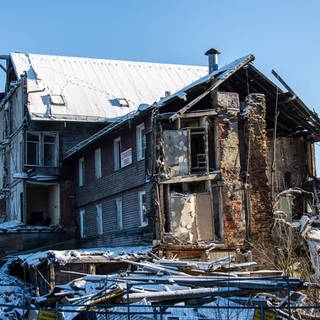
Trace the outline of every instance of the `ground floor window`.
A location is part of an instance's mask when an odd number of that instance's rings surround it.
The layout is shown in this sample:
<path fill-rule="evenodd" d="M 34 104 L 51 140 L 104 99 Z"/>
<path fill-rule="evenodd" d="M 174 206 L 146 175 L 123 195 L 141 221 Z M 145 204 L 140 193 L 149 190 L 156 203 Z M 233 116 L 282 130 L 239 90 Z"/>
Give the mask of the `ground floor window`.
<path fill-rule="evenodd" d="M 117 198 L 116 201 L 116 212 L 117 224 L 117 228 L 121 230 L 122 228 L 123 230 L 123 220 L 122 203 L 122 198 Z"/>
<path fill-rule="evenodd" d="M 85 237 L 84 225 L 85 215 L 85 211 L 84 209 L 80 209 L 79 215 L 80 233 L 80 237 L 83 238 Z"/>
<path fill-rule="evenodd" d="M 139 203 L 139 210 L 140 226 L 144 226 L 148 225 L 148 221 L 146 213 L 146 192 L 144 191 L 142 191 L 138 193 Z"/>

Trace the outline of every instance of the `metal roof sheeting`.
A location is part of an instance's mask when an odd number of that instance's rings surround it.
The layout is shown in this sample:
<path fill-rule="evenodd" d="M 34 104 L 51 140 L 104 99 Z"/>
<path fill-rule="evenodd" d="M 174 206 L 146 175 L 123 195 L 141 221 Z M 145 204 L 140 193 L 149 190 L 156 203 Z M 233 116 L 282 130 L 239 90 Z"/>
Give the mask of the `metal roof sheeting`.
<path fill-rule="evenodd" d="M 165 96 L 165 91 L 175 92 L 207 74 L 209 68 L 200 66 L 194 66 L 126 61 L 44 55 L 21 53 L 11 53 L 11 58 L 17 77 L 26 72 L 27 76 L 28 106 L 32 120 L 95 121 L 113 120 L 137 109 L 140 104 L 151 104 Z M 125 98 L 130 106 L 114 106 L 111 101 L 118 98 Z M 53 104 L 51 96 L 61 95 L 65 104 Z"/>

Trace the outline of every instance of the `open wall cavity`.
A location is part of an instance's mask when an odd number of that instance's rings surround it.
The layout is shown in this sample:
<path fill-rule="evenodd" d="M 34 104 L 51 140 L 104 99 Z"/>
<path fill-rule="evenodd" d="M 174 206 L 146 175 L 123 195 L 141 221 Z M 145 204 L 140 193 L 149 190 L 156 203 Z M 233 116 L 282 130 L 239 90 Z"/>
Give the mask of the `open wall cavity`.
<path fill-rule="evenodd" d="M 45 226 L 54 225 L 58 225 L 60 220 L 59 189 L 59 184 L 30 183 L 26 183 L 26 191 L 27 196 L 26 201 L 26 217 L 25 221 L 28 225 Z"/>

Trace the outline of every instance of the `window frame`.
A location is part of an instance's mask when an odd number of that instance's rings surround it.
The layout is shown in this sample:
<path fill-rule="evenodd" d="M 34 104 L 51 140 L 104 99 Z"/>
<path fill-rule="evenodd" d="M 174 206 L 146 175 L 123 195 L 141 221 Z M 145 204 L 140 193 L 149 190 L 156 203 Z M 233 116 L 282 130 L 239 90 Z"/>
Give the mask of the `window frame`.
<path fill-rule="evenodd" d="M 84 221 L 85 223 L 85 210 L 83 207 L 81 210 L 80 208 L 79 215 L 79 220 L 80 234 L 80 238 L 85 238 L 85 232 L 84 227 L 85 225 Z"/>
<path fill-rule="evenodd" d="M 95 172 L 95 177 L 98 179 L 102 177 L 102 170 L 101 153 L 101 148 L 97 148 L 99 149 L 95 149 L 94 154 Z"/>
<path fill-rule="evenodd" d="M 84 186 L 85 182 L 85 159 L 86 158 L 82 157 L 78 159 L 78 186 L 80 187 Z"/>
<path fill-rule="evenodd" d="M 29 166 L 38 167 L 58 167 L 59 151 L 59 137 L 58 132 L 38 131 L 27 131 L 26 134 L 25 144 L 26 148 L 26 152 L 24 162 L 25 160 L 25 165 Z M 36 163 L 29 163 L 28 159 L 30 154 L 29 151 L 29 143 L 33 143 L 36 144 Z M 53 153 L 48 157 L 53 159 L 53 164 L 49 165 L 45 164 L 46 155 L 45 148 L 46 145 L 53 145 Z M 46 137 L 54 137 L 54 142 L 50 142 L 46 141 Z M 31 135 L 32 136 L 37 138 L 37 142 L 30 139 Z"/>
<path fill-rule="evenodd" d="M 139 210 L 140 227 L 146 227 L 149 223 L 146 214 L 147 213 L 143 211 L 145 210 L 146 212 L 145 204 L 146 202 L 146 191 L 144 190 L 139 192 L 138 192 Z M 143 202 L 143 198 L 144 196 L 144 200 Z M 145 216 L 145 221 L 144 219 Z"/>
<path fill-rule="evenodd" d="M 96 219 L 97 229 L 97 233 L 98 235 L 102 235 L 103 233 L 103 217 L 102 204 L 96 204 Z"/>
<path fill-rule="evenodd" d="M 117 137 L 117 138 L 113 140 L 113 145 L 114 163 L 114 170 L 118 170 L 121 169 L 121 137 Z"/>
<path fill-rule="evenodd" d="M 140 161 L 145 159 L 146 140 L 145 130 L 145 126 L 144 122 L 136 126 L 136 145 L 137 161 Z"/>
<path fill-rule="evenodd" d="M 117 229 L 119 230 L 123 230 L 123 204 L 121 196 L 120 198 L 115 198 L 116 210 L 116 217 Z"/>

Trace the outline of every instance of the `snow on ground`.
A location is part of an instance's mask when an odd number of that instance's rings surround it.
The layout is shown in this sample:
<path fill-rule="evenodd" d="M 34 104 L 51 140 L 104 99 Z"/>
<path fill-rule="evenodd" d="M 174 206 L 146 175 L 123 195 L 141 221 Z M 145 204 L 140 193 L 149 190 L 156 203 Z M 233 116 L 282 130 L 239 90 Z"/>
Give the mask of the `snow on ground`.
<path fill-rule="evenodd" d="M 9 319 L 17 319 L 17 314 L 22 314 L 24 310 L 21 308 L 16 307 L 26 307 L 31 298 L 35 293 L 34 288 L 30 285 L 26 284 L 22 281 L 15 277 L 8 275 L 7 270 L 7 265 L 4 265 L 0 270 L 0 320 Z M 12 306 L 11 308 L 4 305 Z"/>
<path fill-rule="evenodd" d="M 0 232 L 8 232 L 27 231 L 41 231 L 39 230 L 47 231 L 51 230 L 56 227 L 44 226 L 30 226 L 26 225 L 23 223 L 16 220 L 11 221 L 5 222 L 0 224 Z"/>

